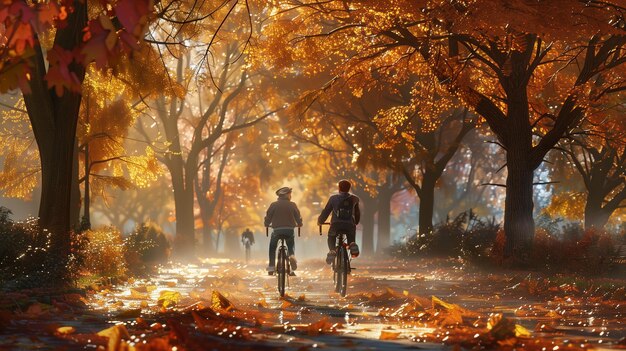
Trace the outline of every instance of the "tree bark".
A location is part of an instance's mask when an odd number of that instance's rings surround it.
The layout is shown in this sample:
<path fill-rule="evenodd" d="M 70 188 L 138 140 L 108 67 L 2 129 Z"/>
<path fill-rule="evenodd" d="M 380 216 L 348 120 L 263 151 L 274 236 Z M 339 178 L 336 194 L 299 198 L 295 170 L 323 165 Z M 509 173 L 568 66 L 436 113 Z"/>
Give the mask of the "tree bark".
<path fill-rule="evenodd" d="M 194 257 L 195 236 L 194 213 L 194 196 L 193 189 L 185 187 L 184 179 L 177 177 L 176 179 L 172 176 L 172 182 L 174 190 L 176 227 L 175 248 L 175 255 L 182 259 L 190 259 Z"/>
<path fill-rule="evenodd" d="M 81 95 L 66 90 L 62 96 L 58 96 L 53 89 L 49 89 L 45 80 L 46 68 L 41 47 L 36 44 L 31 61 L 32 72 L 29 82 L 30 94 L 24 94 L 25 103 L 39 150 L 42 176 L 42 186 L 39 213 L 39 224 L 53 233 L 53 244 L 61 255 L 68 254 L 70 249 L 70 239 L 72 199 L 72 183 L 74 167 L 75 137 L 81 99 Z M 67 50 L 73 50 L 82 42 L 83 30 L 87 23 L 87 4 L 82 1 L 74 1 L 74 11 L 69 14 L 67 26 L 57 30 L 54 44 Z M 82 83 L 86 70 L 81 64 L 71 63 L 70 70 Z"/>
<path fill-rule="evenodd" d="M 362 241 L 360 247 L 363 254 L 368 256 L 374 254 L 374 216 L 376 212 L 376 200 L 368 196 L 364 196 L 366 197 L 361 197 L 361 201 L 363 205 L 361 211 Z"/>
<path fill-rule="evenodd" d="M 378 201 L 378 214 L 377 216 L 378 222 L 377 226 L 378 230 L 376 252 L 380 253 L 390 246 L 390 242 L 391 234 L 390 236 L 391 227 L 390 223 L 391 215 L 391 199 L 394 193 L 392 189 L 385 187 L 379 192 Z"/>
<path fill-rule="evenodd" d="M 504 228 L 506 237 L 506 243 L 504 252 L 505 258 L 512 256 L 523 261 L 530 252 L 535 229 L 533 214 L 533 179 L 535 167 L 530 158 L 533 150 L 532 143 L 532 129 L 530 123 L 526 87 L 508 89 L 509 101 L 507 115 L 508 123 L 506 143 L 507 153 L 507 171 Z"/>
<path fill-rule="evenodd" d="M 422 181 L 419 209 L 419 235 L 431 235 L 433 230 L 434 199 L 435 186 L 438 178 L 436 175 L 432 175 L 430 172 L 426 171 Z"/>
<path fill-rule="evenodd" d="M 78 147 L 77 143 L 75 143 L 73 160 L 72 183 L 71 206 L 70 223 L 72 227 L 82 229 L 80 228 L 81 220 L 80 216 L 81 204 L 81 197 L 79 177 Z"/>
<path fill-rule="evenodd" d="M 89 146 L 88 142 L 85 146 L 84 162 L 85 166 L 84 191 L 84 209 L 83 220 L 81 220 L 81 229 L 86 230 L 91 229 L 90 210 L 90 163 Z"/>
<path fill-rule="evenodd" d="M 592 228 L 603 229 L 607 223 L 612 213 L 609 211 L 604 210 L 601 206 L 597 206 L 588 201 L 585 206 L 584 219 L 584 226 L 586 231 Z"/>

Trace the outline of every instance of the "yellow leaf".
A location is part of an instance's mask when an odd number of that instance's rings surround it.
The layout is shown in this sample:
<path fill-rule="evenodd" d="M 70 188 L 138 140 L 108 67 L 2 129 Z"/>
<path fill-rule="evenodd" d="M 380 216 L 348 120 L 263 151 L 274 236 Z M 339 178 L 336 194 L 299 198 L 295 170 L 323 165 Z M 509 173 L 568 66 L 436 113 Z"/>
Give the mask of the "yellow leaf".
<path fill-rule="evenodd" d="M 219 292 L 214 290 L 212 293 L 211 304 L 211 308 L 214 309 L 223 309 L 228 311 L 229 310 L 234 308 L 234 305 L 225 297 L 220 293 Z"/>
<path fill-rule="evenodd" d="M 132 299 L 147 300 L 149 299 L 149 295 L 145 293 L 143 293 L 135 289 L 131 288 L 130 291 L 130 296 Z"/>
<path fill-rule="evenodd" d="M 158 305 L 163 307 L 164 308 L 172 307 L 176 305 L 180 300 L 182 296 L 179 292 L 171 291 L 162 291 L 160 294 L 158 301 Z"/>
<path fill-rule="evenodd" d="M 528 330 L 524 327 L 518 324 L 516 324 L 515 327 L 515 336 L 518 337 L 530 337 L 531 335 L 530 331 Z"/>
<path fill-rule="evenodd" d="M 65 327 L 60 327 L 56 329 L 56 332 L 59 334 L 65 335 L 74 333 L 75 332 L 75 328 L 71 326 L 63 326 Z"/>
<path fill-rule="evenodd" d="M 105 329 L 97 333 L 97 335 L 105 337 L 109 339 L 107 347 L 107 351 L 117 351 L 121 350 L 122 346 L 122 339 L 129 339 L 130 337 L 126 328 L 124 325 L 115 325 L 115 326 Z"/>

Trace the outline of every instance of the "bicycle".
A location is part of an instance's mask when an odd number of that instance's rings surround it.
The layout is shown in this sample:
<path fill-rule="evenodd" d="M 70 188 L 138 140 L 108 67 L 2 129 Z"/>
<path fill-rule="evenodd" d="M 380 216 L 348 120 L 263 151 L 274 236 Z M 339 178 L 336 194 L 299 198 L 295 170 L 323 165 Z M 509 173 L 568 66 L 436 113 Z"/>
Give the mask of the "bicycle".
<path fill-rule="evenodd" d="M 351 272 L 352 268 L 350 264 L 351 260 L 351 256 L 349 253 L 346 233 L 338 232 L 336 236 L 336 246 L 335 251 L 336 253 L 335 258 L 332 264 L 333 274 L 333 279 L 335 286 L 335 292 L 339 293 L 343 297 L 345 297 L 347 293 L 348 276 Z M 319 231 L 321 237 L 322 235 L 322 225 L 319 225 Z M 323 225 L 330 225 L 330 223 L 323 223 Z"/>
<path fill-rule="evenodd" d="M 278 238 L 278 245 L 276 259 L 276 268 L 277 284 L 279 293 L 281 297 L 284 297 L 285 291 L 286 286 L 289 286 L 288 278 L 291 273 L 291 269 L 290 264 L 288 257 L 288 252 L 285 240 L 287 240 L 283 237 Z M 266 236 L 269 236 L 269 229 L 270 228 L 266 227 Z M 300 237 L 300 227 L 298 227 L 298 237 Z"/>
<path fill-rule="evenodd" d="M 251 253 L 251 247 L 252 243 L 251 242 L 248 238 L 244 238 L 243 240 L 243 244 L 245 248 L 245 260 L 246 264 L 248 264 L 250 259 Z"/>

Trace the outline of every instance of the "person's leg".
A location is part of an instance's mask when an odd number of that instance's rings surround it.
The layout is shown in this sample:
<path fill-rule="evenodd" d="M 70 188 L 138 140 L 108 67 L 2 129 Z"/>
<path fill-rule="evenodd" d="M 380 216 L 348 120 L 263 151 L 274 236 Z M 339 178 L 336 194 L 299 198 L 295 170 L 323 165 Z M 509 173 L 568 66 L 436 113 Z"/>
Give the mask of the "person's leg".
<path fill-rule="evenodd" d="M 288 250 L 288 255 L 291 256 L 295 254 L 295 243 L 294 234 L 293 232 L 289 234 L 286 234 L 285 237 L 286 243 Z"/>
<path fill-rule="evenodd" d="M 336 249 L 336 235 L 335 226 L 331 224 L 328 234 L 327 243 L 329 250 L 329 251 L 326 258 L 326 263 L 328 264 L 332 264 L 335 258 L 336 254 L 335 247 Z"/>
<path fill-rule="evenodd" d="M 277 233 L 273 232 L 271 236 L 269 247 L 269 263 L 268 267 L 275 267 L 275 257 L 278 239 Z"/>
<path fill-rule="evenodd" d="M 327 244 L 330 251 L 334 251 L 336 246 L 336 233 L 337 235 L 336 228 L 337 230 L 336 224 L 331 224 L 330 229 L 329 227 L 328 235 Z"/>
<path fill-rule="evenodd" d="M 356 227 L 354 224 L 347 232 L 347 240 L 349 244 L 350 253 L 352 257 L 358 257 L 360 253 L 359 247 L 358 246 L 355 241 L 356 241 Z"/>
<path fill-rule="evenodd" d="M 286 244 L 287 248 L 291 271 L 297 270 L 297 261 L 294 255 L 295 251 L 294 229 L 282 229 L 277 232 L 277 236 L 284 239 Z"/>
<path fill-rule="evenodd" d="M 350 243 L 355 243 L 356 239 L 356 226 L 352 226 L 349 228 L 347 228 L 347 241 L 350 245 Z"/>

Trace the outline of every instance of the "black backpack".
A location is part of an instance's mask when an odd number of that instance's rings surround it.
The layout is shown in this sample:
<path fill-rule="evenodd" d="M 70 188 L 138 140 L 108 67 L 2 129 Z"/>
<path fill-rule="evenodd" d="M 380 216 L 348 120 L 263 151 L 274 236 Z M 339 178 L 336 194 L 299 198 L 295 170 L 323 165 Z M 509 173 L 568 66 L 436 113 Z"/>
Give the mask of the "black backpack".
<path fill-rule="evenodd" d="M 335 214 L 336 214 L 337 219 L 346 221 L 349 220 L 353 220 L 353 215 L 354 205 L 353 198 L 350 194 L 347 198 L 342 200 L 339 205 L 338 209 L 337 209 Z"/>

